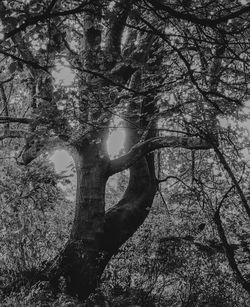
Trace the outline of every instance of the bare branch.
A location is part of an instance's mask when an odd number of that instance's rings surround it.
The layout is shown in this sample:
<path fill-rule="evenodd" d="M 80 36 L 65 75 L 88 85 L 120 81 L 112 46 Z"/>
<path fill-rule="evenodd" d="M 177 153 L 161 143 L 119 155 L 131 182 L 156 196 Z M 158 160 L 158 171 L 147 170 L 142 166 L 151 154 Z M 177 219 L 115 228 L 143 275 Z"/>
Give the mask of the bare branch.
<path fill-rule="evenodd" d="M 143 142 L 138 143 L 134 146 L 131 149 L 128 153 L 118 158 L 111 161 L 109 175 L 112 175 L 118 172 L 120 172 L 128 168 L 133 165 L 136 161 L 144 156 L 149 153 L 157 149 L 169 147 L 174 148 L 181 148 L 197 150 L 206 150 L 211 148 L 210 144 L 204 141 L 199 138 L 183 137 L 169 136 L 164 137 L 155 137 L 147 140 Z"/>

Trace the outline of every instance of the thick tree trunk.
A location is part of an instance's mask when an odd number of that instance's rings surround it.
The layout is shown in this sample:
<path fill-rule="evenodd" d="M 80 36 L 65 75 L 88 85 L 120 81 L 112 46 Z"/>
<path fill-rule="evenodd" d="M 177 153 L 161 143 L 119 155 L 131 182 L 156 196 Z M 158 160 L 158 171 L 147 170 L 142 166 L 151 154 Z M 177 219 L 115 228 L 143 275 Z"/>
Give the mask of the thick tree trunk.
<path fill-rule="evenodd" d="M 97 287 L 102 274 L 111 257 L 116 254 L 122 244 L 127 241 L 144 221 L 148 214 L 153 201 L 156 190 L 156 186 L 154 178 L 154 171 L 153 154 L 141 159 L 130 168 L 130 180 L 124 196 L 118 204 L 105 213 L 105 188 L 109 166 L 109 160 L 100 146 L 93 144 L 77 150 L 75 158 L 77 173 L 77 192 L 75 217 L 69 242 L 50 268 L 48 273 L 56 282 L 62 275 L 65 279 L 68 293 L 77 296 L 84 301 Z M 128 133 L 130 147 L 138 138 L 138 136 L 134 136 Z M 133 128 L 132 134 L 135 133 Z"/>
<path fill-rule="evenodd" d="M 75 216 L 70 238 L 66 246 L 50 268 L 48 273 L 53 279 L 57 280 L 60 276 L 64 276 L 67 287 L 67 292 L 72 295 L 76 295 L 82 299 L 86 299 L 93 290 L 97 287 L 101 274 L 100 265 L 102 257 L 101 247 L 104 228 L 105 204 L 105 189 L 107 178 L 107 172 L 109 161 L 107 157 L 99 146 L 95 143 L 82 148 L 78 148 L 75 155 L 75 162 L 77 174 L 77 184 L 76 205 Z"/>

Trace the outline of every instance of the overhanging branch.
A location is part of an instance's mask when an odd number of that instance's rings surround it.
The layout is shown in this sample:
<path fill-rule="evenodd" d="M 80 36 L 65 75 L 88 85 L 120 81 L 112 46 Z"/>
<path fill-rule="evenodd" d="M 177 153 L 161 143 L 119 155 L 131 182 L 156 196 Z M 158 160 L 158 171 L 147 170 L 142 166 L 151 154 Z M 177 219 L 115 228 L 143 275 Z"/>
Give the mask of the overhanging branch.
<path fill-rule="evenodd" d="M 164 148 L 180 148 L 196 150 L 206 150 L 211 148 L 211 145 L 205 141 L 199 138 L 183 137 L 169 136 L 164 137 L 157 137 L 151 138 L 143 142 L 140 142 L 133 146 L 130 151 L 126 154 L 118 158 L 111 161 L 109 175 L 113 175 L 114 174 L 122 171 L 128 168 L 133 165 L 136 161 L 144 156 L 149 153 L 157 149 Z"/>

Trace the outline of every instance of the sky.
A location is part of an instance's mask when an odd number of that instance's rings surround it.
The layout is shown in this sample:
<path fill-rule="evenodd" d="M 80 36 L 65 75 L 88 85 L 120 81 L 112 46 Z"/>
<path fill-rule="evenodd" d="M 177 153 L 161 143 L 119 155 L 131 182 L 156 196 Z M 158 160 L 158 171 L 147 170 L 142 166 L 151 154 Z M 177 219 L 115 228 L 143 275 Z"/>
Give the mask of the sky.
<path fill-rule="evenodd" d="M 243 5 L 247 5 L 249 2 L 249 0 L 239 0 L 239 2 Z"/>
<path fill-rule="evenodd" d="M 67 168 L 73 161 L 72 157 L 69 154 L 66 150 L 57 150 L 50 156 L 50 160 L 53 162 L 55 169 L 56 173 L 60 173 L 62 171 L 66 170 Z"/>
<path fill-rule="evenodd" d="M 65 86 L 69 86 L 73 84 L 74 79 L 75 75 L 71 69 L 70 70 L 69 63 L 64 59 L 63 58 L 60 62 L 58 61 L 52 74 L 52 75 L 55 79 L 55 81 L 56 85 L 61 84 Z"/>

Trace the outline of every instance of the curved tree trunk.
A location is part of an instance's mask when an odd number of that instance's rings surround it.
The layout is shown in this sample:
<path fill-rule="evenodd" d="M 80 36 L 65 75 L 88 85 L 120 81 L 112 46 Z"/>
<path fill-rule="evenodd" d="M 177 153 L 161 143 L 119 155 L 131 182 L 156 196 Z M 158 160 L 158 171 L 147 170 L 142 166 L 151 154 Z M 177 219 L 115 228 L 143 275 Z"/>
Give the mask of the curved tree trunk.
<path fill-rule="evenodd" d="M 110 209 L 105 216 L 103 248 L 108 261 L 113 255 L 116 254 L 121 245 L 129 239 L 144 221 L 148 214 L 152 205 L 156 190 L 156 186 L 154 178 L 151 174 L 149 164 L 148 162 L 152 163 L 153 156 L 147 158 L 143 158 L 130 168 L 130 177 L 128 186 L 124 195 L 117 205 Z"/>
<path fill-rule="evenodd" d="M 131 168 L 129 184 L 122 200 L 104 215 L 104 194 L 106 181 L 105 170 L 105 161 L 98 161 L 93 165 L 94 159 L 90 159 L 92 163 L 87 166 L 84 161 L 85 154 L 79 154 L 77 169 L 78 182 L 77 189 L 76 211 L 71 236 L 66 246 L 59 256 L 47 272 L 52 279 L 57 282 L 61 275 L 64 277 L 67 285 L 67 292 L 72 295 L 76 295 L 83 300 L 87 298 L 97 287 L 102 274 L 111 257 L 116 254 L 121 245 L 134 233 L 143 222 L 148 214 L 156 191 L 154 182 L 152 179 L 146 158 L 142 159 Z"/>
<path fill-rule="evenodd" d="M 156 186 L 154 172 L 154 155 L 151 154 L 135 163 L 130 169 L 130 177 L 128 186 L 123 197 L 118 204 L 113 207 L 105 213 L 105 188 L 108 177 L 108 172 L 110 163 L 103 146 L 94 143 L 76 150 L 75 161 L 77 173 L 77 189 L 75 217 L 69 242 L 50 268 L 47 274 L 56 281 L 62 276 L 64 277 L 67 285 L 67 292 L 72 295 L 76 295 L 83 300 L 87 298 L 97 287 L 103 272 L 111 257 L 117 253 L 122 244 L 126 242 L 134 233 L 143 222 L 149 213 L 156 191 Z M 136 129 L 132 129 L 128 125 L 127 134 L 127 149 L 137 142 L 139 137 Z"/>

